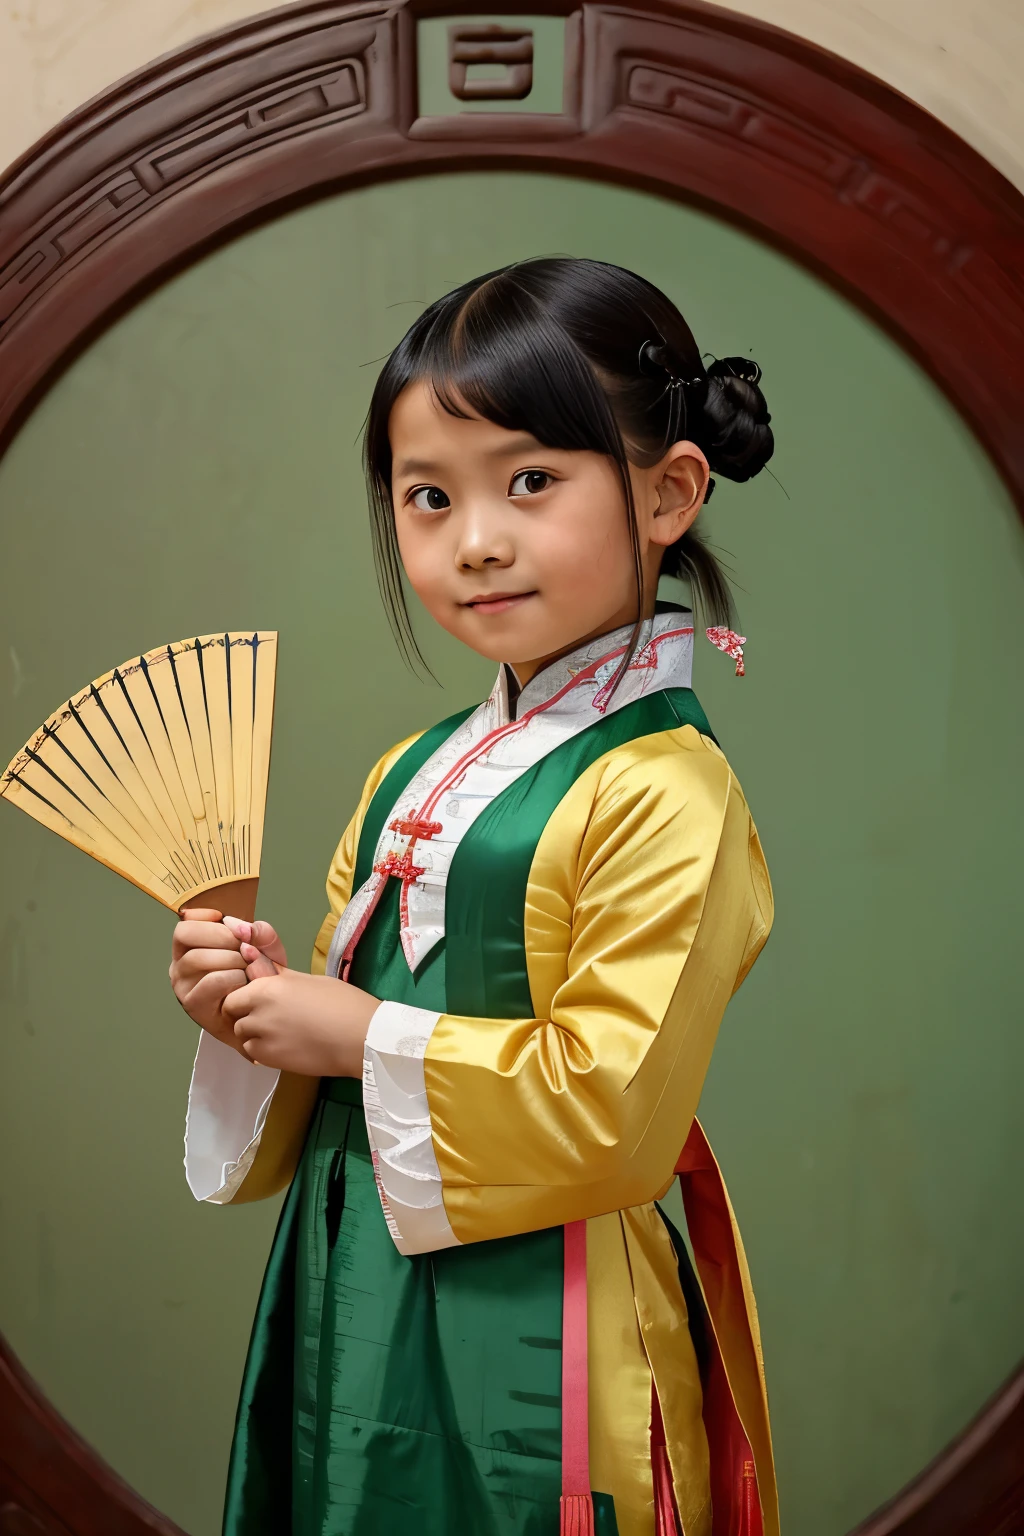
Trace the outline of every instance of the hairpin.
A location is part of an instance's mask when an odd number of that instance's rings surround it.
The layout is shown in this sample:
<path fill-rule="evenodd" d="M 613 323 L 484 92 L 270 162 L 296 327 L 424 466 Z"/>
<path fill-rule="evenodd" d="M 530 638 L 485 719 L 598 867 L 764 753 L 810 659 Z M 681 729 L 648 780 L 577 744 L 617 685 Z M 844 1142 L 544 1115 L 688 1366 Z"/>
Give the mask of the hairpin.
<path fill-rule="evenodd" d="M 739 635 L 730 628 L 720 627 L 711 627 L 706 630 L 707 639 L 717 648 L 736 662 L 736 677 L 745 676 L 745 666 L 743 648 L 747 642 L 747 637 Z"/>
<path fill-rule="evenodd" d="M 739 356 L 733 356 L 713 360 L 708 369 L 709 377 L 727 378 L 734 377 L 754 386 L 759 386 L 762 376 L 762 370 L 759 364 L 752 359 Z"/>
<path fill-rule="evenodd" d="M 675 373 L 670 363 L 666 360 L 668 353 L 667 344 L 662 340 L 653 338 L 644 342 L 639 349 L 638 360 L 640 371 L 651 375 L 652 371 L 667 377 L 667 388 L 694 387 L 707 383 L 705 377 L 686 379 Z"/>
<path fill-rule="evenodd" d="M 640 371 L 650 376 L 655 372 L 666 379 L 664 392 L 670 395 L 669 416 L 665 441 L 670 444 L 678 440 L 681 432 L 685 437 L 687 426 L 687 403 L 685 390 L 706 384 L 705 378 L 685 379 L 677 374 L 667 360 L 668 348 L 664 340 L 651 338 L 644 342 L 639 349 L 638 364 Z"/>

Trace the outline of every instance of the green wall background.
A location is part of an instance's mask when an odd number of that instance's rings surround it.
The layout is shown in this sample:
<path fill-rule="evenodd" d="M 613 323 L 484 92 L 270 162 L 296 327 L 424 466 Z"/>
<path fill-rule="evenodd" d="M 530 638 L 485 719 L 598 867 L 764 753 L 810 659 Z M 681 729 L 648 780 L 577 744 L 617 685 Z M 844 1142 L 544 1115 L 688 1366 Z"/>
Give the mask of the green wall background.
<path fill-rule="evenodd" d="M 413 680 L 400 666 L 373 589 L 356 439 L 378 362 L 427 300 L 481 269 L 545 251 L 590 254 L 637 267 L 681 302 L 703 347 L 761 361 L 780 443 L 771 478 L 719 489 L 708 524 L 734 565 L 749 656 L 745 682 L 710 646 L 699 645 L 695 684 L 753 802 L 779 901 L 775 937 L 727 1017 L 702 1109 L 731 1185 L 758 1285 L 788 1536 L 836 1536 L 894 1491 L 961 1426 L 1024 1353 L 1020 1219 L 1018 888 L 1024 850 L 1018 791 L 1024 758 L 1017 629 L 1024 598 L 1024 539 L 1003 487 L 964 425 L 900 349 L 844 301 L 787 260 L 707 216 L 645 195 L 552 177 L 494 174 L 433 177 L 336 196 L 247 235 L 168 283 L 106 332 L 52 388 L 0 464 L 2 758 L 76 687 L 140 650 L 193 633 L 258 625 L 282 630 L 279 701 L 261 904 L 302 964 L 321 916 L 328 859 L 372 760 L 394 740 L 484 693 L 490 668 L 437 635 L 424 635 L 444 691 Z M 0 1036 L 0 1327 L 64 1413 L 142 1493 L 196 1536 L 214 1536 L 240 1366 L 276 1209 L 225 1210 L 193 1204 L 179 1168 L 184 1100 L 195 1036 L 166 986 L 169 914 L 32 822 L 0 811 L 3 1026 Z"/>

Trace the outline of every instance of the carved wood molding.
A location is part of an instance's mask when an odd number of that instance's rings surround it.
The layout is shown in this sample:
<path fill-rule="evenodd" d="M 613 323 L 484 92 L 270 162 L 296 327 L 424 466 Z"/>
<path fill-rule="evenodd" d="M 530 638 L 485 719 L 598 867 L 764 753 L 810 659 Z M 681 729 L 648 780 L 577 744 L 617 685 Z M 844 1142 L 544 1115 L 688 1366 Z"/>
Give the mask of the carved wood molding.
<path fill-rule="evenodd" d="M 945 1449 L 909 1486 L 852 1532 L 850 1536 L 1018 1536 L 1024 1528 L 1024 1367 L 1020 1368 L 986 1405 L 958 1439 Z"/>
<path fill-rule="evenodd" d="M 510 0 L 504 12 L 568 14 L 565 108 L 561 114 L 495 113 L 417 117 L 414 20 L 421 15 L 478 12 L 475 0 L 367 5 L 314 0 L 255 18 L 169 55 L 113 87 L 60 124 L 0 180 L 0 433 L 10 430 L 37 390 L 95 326 L 144 287 L 209 244 L 302 198 L 367 180 L 433 169 L 530 165 L 611 179 L 696 201 L 751 227 L 827 277 L 883 322 L 923 364 L 973 425 L 1024 507 L 1024 443 L 1018 403 L 1024 391 L 1024 199 L 1000 174 L 937 120 L 853 66 L 771 27 L 696 1 L 571 5 L 572 0 Z"/>
<path fill-rule="evenodd" d="M 845 61 L 757 21 L 694 0 L 575 4 L 575 0 L 502 0 L 500 14 L 566 16 L 566 77 L 562 112 L 418 116 L 415 24 L 421 16 L 479 14 L 479 0 L 399 0 L 395 4 L 305 0 L 196 41 L 120 82 L 64 120 L 0 179 L 0 447 L 58 370 L 102 324 L 164 276 L 246 227 L 304 199 L 382 178 L 448 169 L 533 167 L 620 182 L 700 204 L 755 231 L 825 277 L 883 323 L 927 369 L 980 435 L 1024 512 L 1024 280 L 1024 199 L 995 169 L 929 114 Z M 0 1536 L 183 1536 L 117 1478 L 58 1416 L 9 1355 L 0 1349 Z M 1017 1376 L 945 1455 L 856 1536 L 1005 1536 L 1024 1527 L 1024 1376 Z"/>
<path fill-rule="evenodd" d="M 179 1527 L 148 1505 L 81 1438 L 56 1411 L 20 1365 L 0 1335 L 0 1536 L 186 1536 Z"/>

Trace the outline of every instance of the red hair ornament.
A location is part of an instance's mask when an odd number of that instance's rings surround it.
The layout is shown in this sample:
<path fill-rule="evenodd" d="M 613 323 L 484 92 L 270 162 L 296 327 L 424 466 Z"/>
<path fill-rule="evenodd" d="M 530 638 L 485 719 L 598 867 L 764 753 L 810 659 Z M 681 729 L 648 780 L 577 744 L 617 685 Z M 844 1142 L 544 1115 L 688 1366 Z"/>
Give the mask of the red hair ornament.
<path fill-rule="evenodd" d="M 747 638 L 738 634 L 731 629 L 722 627 L 713 627 L 706 630 L 707 639 L 717 648 L 736 661 L 736 677 L 745 676 L 745 668 L 743 648 L 747 642 Z"/>

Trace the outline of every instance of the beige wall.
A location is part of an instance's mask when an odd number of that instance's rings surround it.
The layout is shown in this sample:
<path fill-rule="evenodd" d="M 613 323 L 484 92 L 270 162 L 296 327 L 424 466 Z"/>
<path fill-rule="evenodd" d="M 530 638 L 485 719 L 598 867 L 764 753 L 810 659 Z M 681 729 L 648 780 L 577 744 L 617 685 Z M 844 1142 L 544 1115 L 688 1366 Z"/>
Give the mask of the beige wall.
<path fill-rule="evenodd" d="M 875 73 L 943 119 L 1024 189 L 1024 93 L 1018 84 L 1024 60 L 1024 0 L 748 0 L 731 8 L 751 13 L 804 36 Z M 253 12 L 252 0 L 0 0 L 0 167 L 8 164 L 59 118 L 122 75 L 194 37 Z"/>

